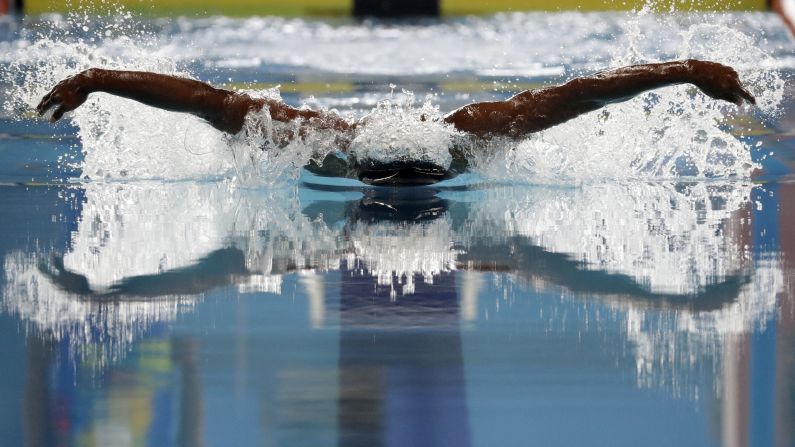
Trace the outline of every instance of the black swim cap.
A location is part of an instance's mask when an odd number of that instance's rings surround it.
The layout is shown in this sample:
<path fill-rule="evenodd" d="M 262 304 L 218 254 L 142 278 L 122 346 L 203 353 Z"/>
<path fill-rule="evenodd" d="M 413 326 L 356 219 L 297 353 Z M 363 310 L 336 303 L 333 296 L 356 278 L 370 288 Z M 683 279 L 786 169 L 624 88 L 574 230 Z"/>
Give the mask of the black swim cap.
<path fill-rule="evenodd" d="M 402 161 L 382 162 L 371 160 L 363 160 L 356 163 L 355 167 L 358 179 L 366 184 L 380 186 L 417 186 L 434 184 L 440 181 L 454 177 L 456 173 L 431 162 L 423 161 Z"/>

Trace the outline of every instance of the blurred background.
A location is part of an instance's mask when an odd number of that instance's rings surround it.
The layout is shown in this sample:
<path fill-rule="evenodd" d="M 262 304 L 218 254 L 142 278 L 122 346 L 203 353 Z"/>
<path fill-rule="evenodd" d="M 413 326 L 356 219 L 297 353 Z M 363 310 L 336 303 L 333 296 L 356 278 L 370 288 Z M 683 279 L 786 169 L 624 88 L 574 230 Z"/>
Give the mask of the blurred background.
<path fill-rule="evenodd" d="M 77 6 L 86 6 L 98 9 L 110 9 L 122 5 L 128 10 L 154 15 L 200 15 L 204 14 L 241 16 L 250 15 L 321 16 L 374 15 L 396 16 L 405 15 L 451 15 L 486 14 L 500 11 L 567 10 L 595 11 L 606 10 L 626 10 L 639 8 L 648 2 L 641 0 L 561 0 L 554 2 L 542 0 L 408 0 L 399 2 L 394 0 L 233 0 L 218 1 L 198 0 L 160 0 L 149 2 L 137 0 L 123 0 L 112 2 L 101 0 L 0 0 L 0 11 L 11 11 L 35 14 L 66 11 Z M 771 8 L 776 0 L 662 0 L 655 2 L 654 8 L 662 11 L 675 10 L 732 10 L 759 11 Z"/>

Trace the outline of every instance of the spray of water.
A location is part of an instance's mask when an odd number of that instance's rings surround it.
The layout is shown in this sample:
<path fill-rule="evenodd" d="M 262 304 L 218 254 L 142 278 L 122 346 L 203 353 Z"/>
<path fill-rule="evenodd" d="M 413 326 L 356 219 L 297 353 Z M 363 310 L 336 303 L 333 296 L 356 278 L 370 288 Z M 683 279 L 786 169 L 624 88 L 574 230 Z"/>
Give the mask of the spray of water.
<path fill-rule="evenodd" d="M 473 171 L 487 178 L 526 182 L 579 182 L 610 178 L 748 177 L 755 167 L 747 143 L 730 132 L 725 119 L 738 113 L 736 106 L 711 101 L 691 87 L 683 86 L 646 93 L 629 102 L 613 105 L 517 142 L 496 139 L 471 147 Z M 243 132 L 235 136 L 224 136 L 196 117 L 160 111 L 128 100 L 97 93 L 70 117 L 78 129 L 84 158 L 81 176 L 94 180 L 233 178 L 244 183 L 280 183 L 296 177 L 304 164 L 338 150 L 334 136 L 326 132 L 312 132 L 283 146 L 274 137 L 293 125 L 272 122 L 265 111 L 251 115 Z M 133 25 L 128 12 L 100 22 L 83 14 L 43 18 L 36 33 L 28 31 L 6 46 L 3 80 L 9 87 L 5 103 L 6 114 L 29 110 L 60 79 L 92 66 L 153 71 L 191 77 L 190 67 L 206 50 L 209 64 L 216 55 L 214 50 L 183 42 L 189 48 L 177 53 L 173 44 L 206 29 L 209 25 L 180 19 L 176 31 L 165 26 L 159 32 Z M 666 59 L 694 57 L 718 61 L 737 67 L 743 81 L 759 99 L 758 115 L 774 115 L 783 95 L 783 81 L 763 35 L 750 34 L 746 22 L 719 14 L 712 20 L 685 20 L 680 16 L 656 16 L 644 10 L 624 16 L 588 16 L 598 32 L 589 39 L 564 44 L 586 48 L 575 52 L 564 47 L 561 63 L 571 75 L 593 70 L 594 66 L 615 66 Z M 417 107 L 410 91 L 401 99 L 389 98 L 376 106 L 354 136 L 350 148 L 355 157 L 383 161 L 415 159 L 450 165 L 449 148 L 459 141 L 455 130 L 441 123 L 439 110 L 428 100 Z M 359 54 L 360 67 L 372 64 L 366 54 L 380 54 L 384 46 L 382 29 L 367 25 L 321 26 L 299 21 L 311 36 L 350 36 L 338 45 L 340 52 Z M 466 22 L 482 31 L 497 27 L 491 38 L 509 44 L 545 16 L 534 14 L 502 15 Z M 218 19 L 213 19 L 210 28 L 251 28 L 255 36 L 267 31 L 283 35 L 295 29 L 283 21 Z M 445 42 L 453 37 L 466 38 L 465 27 L 459 22 L 422 26 L 425 40 Z M 376 59 L 390 70 L 411 73 L 413 61 Z M 306 48 L 296 70 L 313 70 L 311 47 Z M 473 61 L 448 60 L 447 72 L 471 68 Z M 503 44 L 500 51 L 520 62 L 522 48 Z M 611 52 L 585 58 L 594 41 Z M 554 19 L 578 24 L 584 17 L 567 13 Z M 227 54 L 251 51 L 250 44 L 223 48 Z M 279 99 L 278 89 L 248 93 Z M 408 30 L 394 29 L 402 45 Z M 481 57 L 487 65 L 492 54 L 484 48 Z M 263 65 L 274 50 L 263 48 Z M 323 54 L 316 54 L 322 71 Z M 430 56 L 439 49 L 429 46 Z"/>
<path fill-rule="evenodd" d="M 431 96 L 427 97 L 420 107 L 415 107 L 415 98 L 412 92 L 404 90 L 401 98 L 395 99 L 391 94 L 389 99 L 381 101 L 365 119 L 364 124 L 353 139 L 351 149 L 353 155 L 360 159 L 372 159 L 385 162 L 397 160 L 403 161 L 410 160 L 429 161 L 441 166 L 449 166 L 452 160 L 449 150 L 454 138 L 458 133 L 451 125 L 444 123 L 438 108 L 431 103 Z"/>
<path fill-rule="evenodd" d="M 743 112 L 736 106 L 711 100 L 691 86 L 679 86 L 646 93 L 624 103 L 611 105 L 599 112 L 587 114 L 556 127 L 533 135 L 518 144 L 507 141 L 491 141 L 487 149 L 475 152 L 475 170 L 485 176 L 498 179 L 530 180 L 537 182 L 563 182 L 621 178 L 748 177 L 756 165 L 751 158 L 750 148 L 740 135 L 734 135 L 727 125 L 727 117 L 734 117 Z M 777 115 L 784 89 L 784 80 L 778 72 L 769 68 L 775 65 L 775 60 L 758 46 L 755 39 L 724 24 L 700 23 L 682 27 L 675 16 L 654 16 L 657 25 L 654 32 L 678 43 L 675 59 L 695 58 L 715 61 L 737 67 L 742 80 L 757 98 L 758 114 L 769 116 Z M 649 13 L 644 10 L 639 13 L 638 19 L 627 21 L 625 34 L 626 44 L 620 46 L 609 65 L 618 66 L 648 62 L 658 62 L 656 49 L 650 49 L 640 42 L 654 39 L 642 31 L 639 24 L 648 20 Z M 657 48 L 664 46 L 663 40 L 659 38 Z"/>

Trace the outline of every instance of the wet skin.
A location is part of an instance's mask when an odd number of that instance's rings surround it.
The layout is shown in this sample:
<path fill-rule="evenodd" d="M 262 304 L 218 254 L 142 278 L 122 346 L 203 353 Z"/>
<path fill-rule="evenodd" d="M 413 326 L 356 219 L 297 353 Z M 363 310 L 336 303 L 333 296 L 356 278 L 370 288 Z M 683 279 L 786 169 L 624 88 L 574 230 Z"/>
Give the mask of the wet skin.
<path fill-rule="evenodd" d="M 744 101 L 755 105 L 755 99 L 741 83 L 735 70 L 718 62 L 688 60 L 630 66 L 600 72 L 592 75 L 573 79 L 562 85 L 524 91 L 504 101 L 483 102 L 466 105 L 446 115 L 444 121 L 463 133 L 479 138 L 498 136 L 520 139 L 531 133 L 552 127 L 612 103 L 625 101 L 646 91 L 670 85 L 692 84 L 709 97 L 741 105 Z M 103 92 L 137 101 L 161 109 L 192 114 L 203 119 L 220 131 L 235 134 L 242 129 L 247 113 L 267 107 L 272 119 L 281 122 L 298 122 L 301 133 L 313 130 L 333 130 L 339 133 L 343 148 L 351 139 L 356 127 L 366 125 L 367 118 L 352 124 L 333 112 L 295 108 L 276 100 L 250 97 L 246 94 L 218 88 L 196 80 L 148 72 L 122 71 L 91 68 L 61 81 L 42 99 L 36 109 L 40 115 L 52 109 L 51 121 L 55 122 L 84 103 L 92 92 Z M 307 168 L 322 175 L 349 175 L 367 183 L 396 186 L 430 184 L 452 176 L 466 167 L 466 161 L 459 151 L 451 150 L 456 168 L 448 170 L 440 167 L 414 166 L 404 163 L 377 163 L 367 160 L 358 161 L 343 174 L 340 169 L 324 169 L 325 163 Z M 298 136 L 288 135 L 288 139 Z"/>

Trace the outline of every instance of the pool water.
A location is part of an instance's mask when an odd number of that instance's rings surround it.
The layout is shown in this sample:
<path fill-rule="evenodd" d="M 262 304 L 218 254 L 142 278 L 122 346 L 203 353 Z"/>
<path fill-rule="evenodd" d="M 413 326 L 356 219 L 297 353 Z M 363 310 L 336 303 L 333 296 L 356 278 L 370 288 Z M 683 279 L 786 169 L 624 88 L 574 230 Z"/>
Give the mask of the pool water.
<path fill-rule="evenodd" d="M 679 15 L 561 13 L 525 14 L 406 23 L 214 18 L 148 21 L 127 17 L 87 20 L 55 16 L 0 23 L 5 109 L 0 121 L 0 365 L 0 439 L 3 445 L 554 445 L 793 445 L 795 438 L 795 117 L 787 80 L 795 70 L 795 49 L 781 21 L 772 14 Z M 409 123 L 421 107 L 438 107 L 441 114 L 469 102 L 507 97 L 515 90 L 552 83 L 614 64 L 700 54 L 739 61 L 761 102 L 761 109 L 713 108 L 687 88 L 672 89 L 597 113 L 513 147 L 495 147 L 476 172 L 428 188 L 372 189 L 353 181 L 322 179 L 300 170 L 300 157 L 240 164 L 240 150 L 195 120 L 104 97 L 54 127 L 24 111 L 55 80 L 90 63 L 188 73 L 213 83 L 264 89 L 278 84 L 287 103 L 333 108 L 357 118 L 379 106 Z M 279 178 L 266 162 L 290 172 Z"/>

